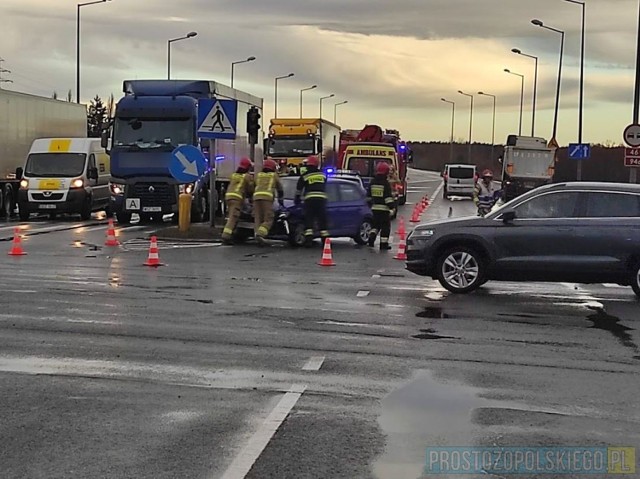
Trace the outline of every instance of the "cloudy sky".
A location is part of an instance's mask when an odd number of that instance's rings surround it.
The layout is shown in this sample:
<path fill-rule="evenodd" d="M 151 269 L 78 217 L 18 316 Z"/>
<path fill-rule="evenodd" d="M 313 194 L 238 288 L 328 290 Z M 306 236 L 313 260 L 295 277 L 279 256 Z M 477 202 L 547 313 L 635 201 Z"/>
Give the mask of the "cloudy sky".
<path fill-rule="evenodd" d="M 256 61 L 235 66 L 235 87 L 265 99 L 265 118 L 273 117 L 274 77 L 294 72 L 294 77 L 279 81 L 278 116 L 299 116 L 299 90 L 317 83 L 318 88 L 304 93 L 304 116 L 318 116 L 320 96 L 336 94 L 322 104 L 325 118 L 333 119 L 334 104 L 345 100 L 349 103 L 338 107 L 338 123 L 344 128 L 359 128 L 368 122 L 400 130 L 407 139 L 448 141 L 451 127 L 451 105 L 441 102 L 442 97 L 455 102 L 455 138 L 466 141 L 469 129 L 469 99 L 456 92 L 485 92 L 497 95 L 496 143 L 503 142 L 507 134 L 519 132 L 520 78 L 502 71 L 506 68 L 525 75 L 523 134 L 530 134 L 534 60 L 511 53 L 513 47 L 540 58 L 536 136 L 551 137 L 561 35 L 530 24 L 534 17 L 566 33 L 557 141 L 564 145 L 577 139 L 578 126 L 580 23 L 581 6 L 561 0 L 113 0 L 106 3 L 82 7 L 82 102 L 96 96 L 120 95 L 123 79 L 166 78 L 167 40 L 196 30 L 197 37 L 172 44 L 172 78 L 205 79 L 230 84 L 230 62 L 256 56 Z M 0 55 L 13 83 L 2 83 L 3 88 L 49 96 L 56 90 L 63 97 L 70 88 L 75 93 L 76 0 L 0 0 Z M 632 118 L 638 0 L 587 0 L 587 24 L 585 86 L 584 140 L 590 142 L 621 141 L 622 131 Z M 492 131 L 492 99 L 486 95 L 474 98 L 473 141 L 491 142 Z"/>

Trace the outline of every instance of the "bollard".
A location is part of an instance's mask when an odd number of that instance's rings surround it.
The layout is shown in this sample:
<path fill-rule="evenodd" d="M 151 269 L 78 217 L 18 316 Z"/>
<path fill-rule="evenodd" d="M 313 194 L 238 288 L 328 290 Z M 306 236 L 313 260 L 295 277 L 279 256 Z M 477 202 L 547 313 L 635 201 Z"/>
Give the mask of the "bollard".
<path fill-rule="evenodd" d="M 191 221 L 191 211 L 192 195 L 187 193 L 181 193 L 179 196 L 179 210 L 178 214 L 179 230 L 181 232 L 187 232 L 189 229 Z"/>

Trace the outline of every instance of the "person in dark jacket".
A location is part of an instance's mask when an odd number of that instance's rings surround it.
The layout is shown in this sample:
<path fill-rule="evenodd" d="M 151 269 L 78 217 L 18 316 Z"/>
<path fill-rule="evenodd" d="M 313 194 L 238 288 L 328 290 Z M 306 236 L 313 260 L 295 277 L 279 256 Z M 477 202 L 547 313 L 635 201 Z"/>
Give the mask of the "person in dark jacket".
<path fill-rule="evenodd" d="M 327 219 L 326 206 L 327 202 L 326 185 L 326 177 L 319 169 L 319 160 L 317 156 L 310 156 L 307 160 L 306 173 L 300 177 L 297 183 L 295 198 L 295 204 L 300 204 L 303 193 L 304 195 L 304 215 L 305 229 L 304 233 L 307 247 L 311 245 L 313 240 L 314 225 L 317 221 L 323 243 L 329 235 L 327 227 Z"/>
<path fill-rule="evenodd" d="M 391 228 L 391 218 L 395 211 L 396 206 L 391 185 L 388 179 L 390 171 L 390 165 L 386 162 L 381 161 L 376 166 L 376 175 L 367 188 L 367 194 L 373 213 L 373 227 L 370 233 L 369 238 L 368 245 L 372 247 L 374 246 L 377 234 L 380 232 L 380 250 L 390 250 L 389 239 Z"/>

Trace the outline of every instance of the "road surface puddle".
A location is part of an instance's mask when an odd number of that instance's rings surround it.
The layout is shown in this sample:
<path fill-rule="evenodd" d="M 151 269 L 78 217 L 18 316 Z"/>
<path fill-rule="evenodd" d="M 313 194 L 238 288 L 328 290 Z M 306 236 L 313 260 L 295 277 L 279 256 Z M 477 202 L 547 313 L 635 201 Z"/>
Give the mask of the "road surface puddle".
<path fill-rule="evenodd" d="M 638 346 L 634 341 L 629 331 L 635 330 L 620 323 L 620 318 L 608 314 L 600 304 L 600 307 L 596 306 L 586 306 L 594 312 L 586 318 L 594 324 L 589 328 L 594 329 L 598 329 L 610 332 L 622 345 L 632 350 L 636 353 L 640 352 Z M 638 355 L 634 355 L 634 359 L 638 359 Z"/>
<path fill-rule="evenodd" d="M 479 408 L 495 406 L 494 402 L 477 397 L 478 389 L 455 383 L 441 383 L 435 380 L 430 371 L 420 371 L 411 381 L 387 396 L 383 401 L 379 425 L 387 436 L 385 451 L 374 464 L 374 476 L 381 479 L 401 478 L 408 479 L 423 477 L 427 447 L 452 445 L 461 446 L 467 445 L 472 446 L 476 428 L 472 423 L 472 413 Z"/>

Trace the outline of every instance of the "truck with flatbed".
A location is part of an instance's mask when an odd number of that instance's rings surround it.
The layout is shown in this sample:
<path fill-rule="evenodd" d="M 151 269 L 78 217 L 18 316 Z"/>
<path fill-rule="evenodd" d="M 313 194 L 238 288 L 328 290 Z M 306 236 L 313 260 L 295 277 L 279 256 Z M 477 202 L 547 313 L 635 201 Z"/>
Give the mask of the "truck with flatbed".
<path fill-rule="evenodd" d="M 87 137 L 87 111 L 84 105 L 7 90 L 0 90 L 0 217 L 9 217 L 15 215 L 21 178 L 30 148 L 36 139 L 47 137 Z"/>

